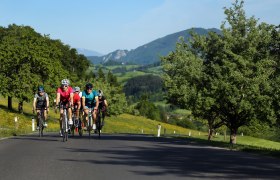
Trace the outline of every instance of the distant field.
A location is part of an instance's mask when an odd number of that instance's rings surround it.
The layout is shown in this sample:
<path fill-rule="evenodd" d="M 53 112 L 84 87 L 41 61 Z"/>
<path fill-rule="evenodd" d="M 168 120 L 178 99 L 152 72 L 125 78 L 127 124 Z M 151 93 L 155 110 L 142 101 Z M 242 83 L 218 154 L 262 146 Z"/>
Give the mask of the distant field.
<path fill-rule="evenodd" d="M 144 70 L 133 70 L 133 69 L 141 67 L 141 65 L 124 65 L 106 66 L 99 65 L 95 67 L 93 66 L 92 66 L 88 68 L 87 72 L 93 72 L 97 73 L 99 68 L 100 67 L 101 67 L 103 72 L 106 74 L 110 71 L 113 71 L 114 69 L 121 68 L 125 67 L 128 72 L 122 73 L 114 73 L 114 74 L 117 78 L 118 82 L 122 83 L 120 84 L 125 84 L 126 81 L 131 78 L 139 76 L 151 74 L 154 75 L 161 75 L 162 73 L 162 67 L 159 66 L 155 67 L 151 67 Z"/>
<path fill-rule="evenodd" d="M 140 71 L 130 71 L 132 72 L 122 73 L 118 73 L 114 74 L 117 78 L 118 82 L 121 82 L 119 83 L 124 84 L 128 79 L 139 76 L 144 75 L 148 74 L 147 73 Z"/>

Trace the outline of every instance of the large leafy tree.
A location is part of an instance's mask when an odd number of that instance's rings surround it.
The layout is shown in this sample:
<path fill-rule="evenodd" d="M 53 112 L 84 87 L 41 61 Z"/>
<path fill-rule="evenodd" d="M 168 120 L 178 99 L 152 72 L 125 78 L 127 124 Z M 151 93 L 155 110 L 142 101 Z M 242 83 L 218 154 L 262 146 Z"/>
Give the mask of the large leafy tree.
<path fill-rule="evenodd" d="M 236 137 L 239 126 L 247 125 L 251 120 L 257 119 L 271 122 L 275 120 L 274 112 L 271 105 L 273 101 L 270 95 L 273 90 L 271 85 L 271 81 L 275 71 L 276 65 L 275 59 L 271 58 L 269 51 L 269 44 L 271 41 L 271 33 L 274 27 L 264 23 L 258 24 L 257 20 L 253 17 L 247 19 L 243 7 L 243 1 L 236 0 L 232 7 L 225 10 L 226 20 L 221 26 L 222 34 L 209 33 L 207 37 L 203 37 L 198 35 L 192 35 L 193 39 L 190 45 L 183 43 L 185 52 L 183 50 L 179 51 L 189 55 L 180 59 L 177 50 L 173 55 L 163 58 L 163 62 L 165 71 L 165 82 L 169 92 L 173 92 L 167 97 L 170 99 L 178 98 L 173 103 L 178 104 L 182 107 L 190 107 L 196 116 L 204 116 L 208 121 L 211 119 L 217 121 L 216 125 L 225 124 L 230 130 L 231 134 L 230 143 L 236 143 Z M 177 66 L 172 69 L 172 65 L 177 63 L 182 60 L 182 65 L 187 63 L 187 67 L 183 69 Z M 171 73 L 178 76 L 182 79 L 172 79 Z M 202 66 L 195 67 L 201 62 Z M 166 68 L 171 66 L 171 69 Z"/>
<path fill-rule="evenodd" d="M 47 84 L 47 82 L 55 82 L 59 78 L 66 75 L 67 73 L 60 64 L 61 51 L 53 46 L 48 36 L 43 36 L 35 32 L 30 26 L 18 26 L 13 24 L 8 26 L 6 29 L 2 29 L 0 37 L 0 59 L 1 63 L 0 72 L 1 88 L 0 93 L 5 96 L 8 96 L 8 108 L 12 110 L 12 97 L 18 98 L 21 101 L 26 101 L 30 100 L 39 84 Z"/>

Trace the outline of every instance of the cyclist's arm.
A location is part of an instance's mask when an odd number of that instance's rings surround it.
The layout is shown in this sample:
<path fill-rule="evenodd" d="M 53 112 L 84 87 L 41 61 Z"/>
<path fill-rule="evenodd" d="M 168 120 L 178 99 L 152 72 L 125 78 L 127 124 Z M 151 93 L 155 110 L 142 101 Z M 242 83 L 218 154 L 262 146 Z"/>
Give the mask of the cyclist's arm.
<path fill-rule="evenodd" d="M 57 93 L 56 100 L 56 106 L 58 106 L 60 101 L 60 93 Z"/>
<path fill-rule="evenodd" d="M 35 97 L 34 96 L 33 105 L 33 111 L 37 110 L 36 109 L 37 98 Z"/>
<path fill-rule="evenodd" d="M 104 103 L 104 104 L 107 109 L 108 105 L 107 100 L 105 98 Z"/>
<path fill-rule="evenodd" d="M 85 109 L 85 98 L 86 97 L 82 96 L 82 108 Z"/>
<path fill-rule="evenodd" d="M 74 96 L 73 92 L 71 93 L 70 94 L 70 101 L 72 107 L 74 105 L 73 100 L 73 94 Z"/>
<path fill-rule="evenodd" d="M 46 105 L 47 111 L 49 108 L 49 98 L 50 97 L 46 96 Z"/>
<path fill-rule="evenodd" d="M 81 102 L 80 98 L 77 102 L 78 106 L 78 111 L 81 107 Z"/>
<path fill-rule="evenodd" d="M 97 110 L 99 106 L 99 100 L 98 96 L 95 96 L 95 103 L 96 101 L 94 110 Z"/>

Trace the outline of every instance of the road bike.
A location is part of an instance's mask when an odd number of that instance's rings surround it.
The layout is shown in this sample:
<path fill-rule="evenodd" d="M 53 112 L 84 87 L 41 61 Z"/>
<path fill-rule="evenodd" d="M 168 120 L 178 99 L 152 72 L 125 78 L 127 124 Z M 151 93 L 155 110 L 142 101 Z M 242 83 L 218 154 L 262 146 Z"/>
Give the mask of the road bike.
<path fill-rule="evenodd" d="M 38 125 L 39 131 L 38 129 L 39 133 L 39 137 L 42 137 L 43 136 L 44 124 L 44 118 L 45 120 L 44 114 L 45 108 L 41 108 L 38 115 Z"/>
<path fill-rule="evenodd" d="M 62 127 L 61 131 L 63 139 L 63 142 L 68 141 L 68 132 L 69 128 L 68 121 L 68 109 L 67 105 L 63 104 L 61 104 L 61 105 L 63 109 L 63 114 L 62 123 Z"/>
<path fill-rule="evenodd" d="M 88 114 L 87 128 L 89 137 L 90 138 L 91 137 L 91 133 L 93 124 L 93 120 L 92 113 L 93 108 L 89 108 L 88 111 L 89 109 Z"/>
<path fill-rule="evenodd" d="M 73 110 L 72 117 L 73 122 L 74 122 L 72 126 L 71 127 L 71 133 L 73 137 L 76 131 L 77 133 L 78 131 L 79 136 L 82 136 L 83 134 L 82 123 L 80 117 L 77 116 L 77 111 L 79 111 L 78 107 L 79 106 L 75 105 Z"/>
<path fill-rule="evenodd" d="M 98 107 L 97 114 L 97 115 L 96 119 L 97 117 L 96 122 L 96 131 L 98 135 L 98 138 L 100 138 L 101 131 L 102 127 L 102 120 L 101 111 Z"/>

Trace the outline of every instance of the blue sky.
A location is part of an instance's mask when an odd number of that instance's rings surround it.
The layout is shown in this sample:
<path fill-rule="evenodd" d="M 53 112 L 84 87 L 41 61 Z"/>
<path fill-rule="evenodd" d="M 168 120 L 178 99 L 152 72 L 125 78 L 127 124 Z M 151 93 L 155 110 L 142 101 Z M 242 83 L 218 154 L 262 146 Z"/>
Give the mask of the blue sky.
<path fill-rule="evenodd" d="M 0 0 L 0 26 L 6 27 L 10 24 L 25 25 L 31 26 L 38 32 L 42 34 L 49 34 L 52 39 L 59 39 L 64 43 L 76 48 L 83 48 L 96 51 L 105 54 L 118 49 L 125 49 L 130 50 L 164 36 L 180 31 L 194 27 L 213 28 L 219 28 L 221 24 L 225 19 L 223 7 L 230 7 L 233 0 Z M 244 6 L 247 17 L 254 16 L 264 22 L 275 25 L 280 24 L 280 0 L 245 0 Z"/>

